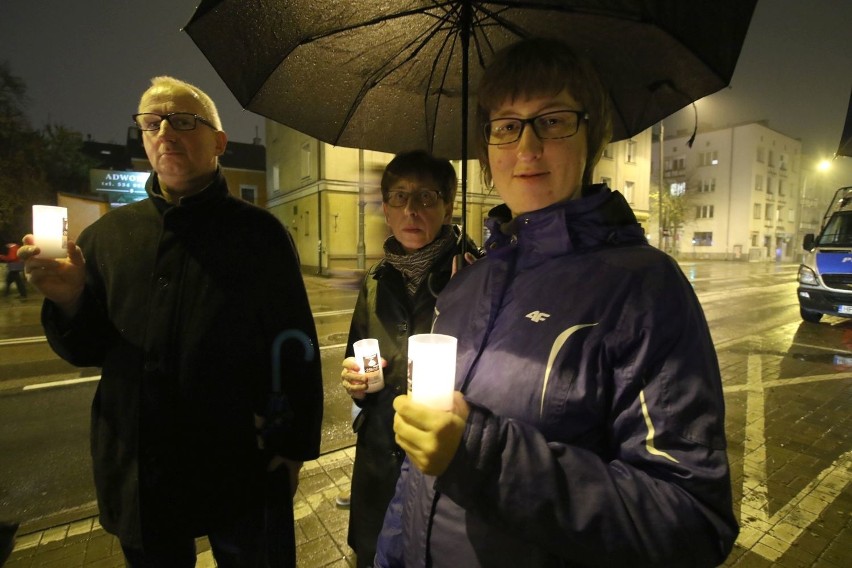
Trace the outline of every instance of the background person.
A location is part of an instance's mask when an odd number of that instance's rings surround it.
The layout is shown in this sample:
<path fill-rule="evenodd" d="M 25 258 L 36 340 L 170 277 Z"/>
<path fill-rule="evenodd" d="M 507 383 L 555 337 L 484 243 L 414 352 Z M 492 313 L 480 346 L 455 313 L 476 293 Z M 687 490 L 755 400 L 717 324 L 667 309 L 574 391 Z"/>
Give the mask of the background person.
<path fill-rule="evenodd" d="M 667 566 L 718 566 L 727 557 L 738 531 L 733 512 L 724 427 L 724 404 L 717 360 L 707 325 L 694 292 L 673 259 L 649 246 L 625 199 L 602 184 L 592 184 L 592 173 L 611 135 L 606 93 L 593 69 L 559 41 L 525 40 L 496 56 L 484 75 L 479 91 L 483 167 L 505 203 L 492 211 L 487 256 L 453 278 L 437 302 L 434 331 L 459 338 L 454 409 L 450 412 L 434 411 L 402 395 L 394 401 L 396 439 L 407 454 L 394 498 L 388 510 L 378 548 L 377 566 Z"/>
<path fill-rule="evenodd" d="M 7 263 L 7 269 L 5 283 L 4 297 L 9 297 L 11 290 L 11 286 L 14 282 L 20 298 L 25 299 L 27 296 L 26 284 L 23 277 L 24 263 L 18 256 L 19 245 L 16 243 L 8 243 L 6 246 L 6 255 L 0 255 L 0 261 Z"/>
<path fill-rule="evenodd" d="M 451 163 L 423 151 L 399 153 L 387 166 L 381 179 L 382 207 L 391 234 L 384 243 L 385 256 L 366 273 L 356 303 L 347 343 L 346 358 L 343 362 L 342 385 L 362 409 L 354 423 L 357 440 L 352 482 L 348 543 L 356 551 L 358 567 L 371 566 L 375 552 L 375 544 L 388 503 L 392 497 L 404 454 L 393 439 L 393 398 L 407 391 L 407 341 L 410 334 L 429 333 L 437 295 L 451 278 L 453 257 L 461 252 L 461 231 L 451 223 L 457 179 Z M 385 388 L 373 393 L 366 393 L 359 366 L 354 357 L 352 344 L 363 338 L 378 338 L 381 355 L 387 364 L 383 369 Z M 466 250 L 473 252 L 478 249 L 469 239 Z"/>
<path fill-rule="evenodd" d="M 293 244 L 282 224 L 268 212 L 231 196 L 217 162 L 227 143 L 215 105 L 199 88 L 170 77 L 155 77 L 141 98 L 135 119 L 154 173 L 147 184 L 148 199 L 112 210 L 81 233 L 78 246 L 69 241 L 65 260 L 41 259 L 30 235 L 21 250 L 29 279 L 45 296 L 42 321 L 51 346 L 59 355 L 75 365 L 103 367 L 92 410 L 92 451 L 101 525 L 119 538 L 129 566 L 195 566 L 194 538 L 206 534 L 219 567 L 259 565 L 263 561 L 265 482 L 284 475 L 284 493 L 292 500 L 302 461 L 318 457 L 322 411 L 322 388 L 319 359 L 303 364 L 303 347 L 289 342 L 283 345 L 285 421 L 281 429 L 264 439 L 265 451 L 259 450 L 256 423 L 267 407 L 272 381 L 271 346 L 282 331 L 299 331 L 317 348 L 316 333 Z M 293 539 L 292 525 L 270 535 L 271 544 Z M 241 271 L 232 271 L 233 258 L 240 258 Z"/>

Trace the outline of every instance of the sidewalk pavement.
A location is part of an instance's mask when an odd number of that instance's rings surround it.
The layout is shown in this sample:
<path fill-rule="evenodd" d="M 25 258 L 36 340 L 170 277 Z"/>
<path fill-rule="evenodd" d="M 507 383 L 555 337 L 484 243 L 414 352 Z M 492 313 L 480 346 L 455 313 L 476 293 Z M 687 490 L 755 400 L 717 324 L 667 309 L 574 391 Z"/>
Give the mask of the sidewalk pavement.
<path fill-rule="evenodd" d="M 736 337 L 718 341 L 716 347 L 722 374 L 726 405 L 726 423 L 735 512 L 742 528 L 736 545 L 723 566 L 742 568 L 845 568 L 852 563 L 852 412 L 852 321 L 817 326 L 798 322 L 783 323 L 758 336 Z M 299 568 L 351 568 L 354 556 L 345 543 L 349 512 L 335 507 L 336 494 L 349 489 L 355 447 L 348 447 L 327 453 L 304 467 L 295 506 L 297 526 L 297 552 Z M 124 566 L 117 540 L 103 531 L 93 517 L 40 531 L 23 531 L 5 568 L 46 566 L 59 568 Z M 198 539 L 199 568 L 216 566 L 205 539 Z"/>
<path fill-rule="evenodd" d="M 296 524 L 297 562 L 299 568 L 351 568 L 355 566 L 354 555 L 346 543 L 349 511 L 335 506 L 335 498 L 340 492 L 349 490 L 354 454 L 354 446 L 323 455 L 316 460 L 305 463 L 300 476 L 300 483 L 294 506 Z M 116 568 L 125 566 L 119 542 L 115 537 L 105 532 L 95 517 L 27 534 L 19 534 L 13 551 L 4 568 L 50 567 L 55 568 Z M 205 537 L 196 542 L 198 553 L 197 568 L 212 568 L 216 566 Z"/>

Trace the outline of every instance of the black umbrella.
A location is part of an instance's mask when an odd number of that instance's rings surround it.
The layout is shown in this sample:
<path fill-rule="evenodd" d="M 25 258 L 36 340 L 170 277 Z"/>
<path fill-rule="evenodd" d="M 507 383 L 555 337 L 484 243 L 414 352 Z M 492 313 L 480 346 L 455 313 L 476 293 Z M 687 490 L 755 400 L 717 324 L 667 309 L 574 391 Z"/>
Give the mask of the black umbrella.
<path fill-rule="evenodd" d="M 202 0 L 185 29 L 244 108 L 334 145 L 391 152 L 424 147 L 441 156 L 462 159 L 462 220 L 466 217 L 466 160 L 477 141 L 468 135 L 476 114 L 468 112 L 468 101 L 494 51 L 525 37 L 559 38 L 592 60 L 609 90 L 614 116 L 614 140 L 629 138 L 689 104 L 729 84 L 757 0 L 326 0 Z"/>
<path fill-rule="evenodd" d="M 852 157 L 852 92 L 850 92 L 850 99 L 847 113 L 844 127 L 836 154 L 838 156 Z"/>

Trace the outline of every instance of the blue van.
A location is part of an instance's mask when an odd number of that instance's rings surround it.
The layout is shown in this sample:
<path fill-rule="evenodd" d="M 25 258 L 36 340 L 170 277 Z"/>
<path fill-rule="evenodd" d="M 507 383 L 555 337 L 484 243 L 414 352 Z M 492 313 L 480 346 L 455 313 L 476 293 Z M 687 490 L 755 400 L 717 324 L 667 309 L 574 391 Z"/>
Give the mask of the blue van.
<path fill-rule="evenodd" d="M 797 291 L 802 319 L 808 322 L 818 323 L 824 314 L 846 317 L 852 317 L 852 186 L 839 188 L 824 217 L 822 229 L 818 235 L 810 234 L 804 235 L 803 246 L 806 252 L 798 272 L 798 286 Z"/>

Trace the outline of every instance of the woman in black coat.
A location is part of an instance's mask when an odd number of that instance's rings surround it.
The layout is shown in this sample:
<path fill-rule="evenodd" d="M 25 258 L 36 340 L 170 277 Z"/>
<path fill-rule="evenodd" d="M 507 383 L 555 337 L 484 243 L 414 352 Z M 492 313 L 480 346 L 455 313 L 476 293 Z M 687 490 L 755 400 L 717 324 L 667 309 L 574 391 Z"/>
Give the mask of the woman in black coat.
<path fill-rule="evenodd" d="M 436 297 L 452 275 L 453 259 L 461 250 L 462 232 L 450 224 L 457 181 L 455 171 L 447 160 L 439 159 L 424 151 L 400 153 L 386 167 L 381 182 L 384 215 L 392 234 L 384 244 L 385 257 L 366 272 L 356 304 L 348 338 L 347 357 L 343 362 L 342 384 L 361 410 L 353 425 L 357 438 L 352 484 L 348 542 L 356 553 L 358 568 L 371 566 L 385 511 L 394 491 L 404 453 L 394 442 L 392 401 L 395 397 L 407 392 L 407 340 L 410 335 L 430 332 Z M 369 393 L 353 354 L 353 343 L 364 338 L 377 338 L 384 362 L 384 389 Z M 476 251 L 475 245 L 469 241 L 465 250 Z"/>

